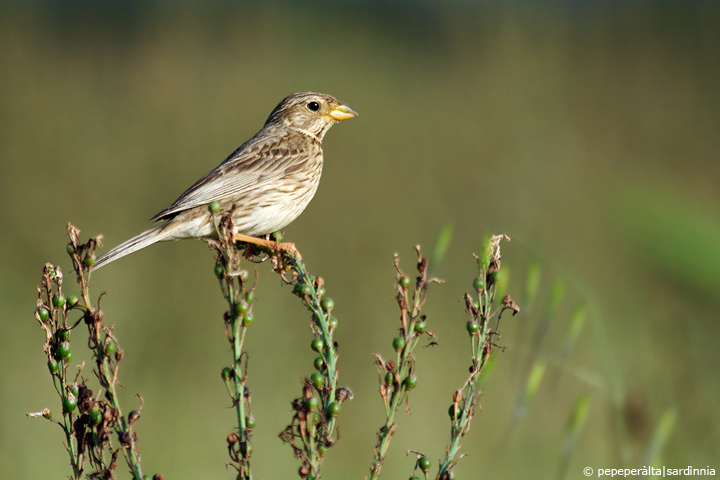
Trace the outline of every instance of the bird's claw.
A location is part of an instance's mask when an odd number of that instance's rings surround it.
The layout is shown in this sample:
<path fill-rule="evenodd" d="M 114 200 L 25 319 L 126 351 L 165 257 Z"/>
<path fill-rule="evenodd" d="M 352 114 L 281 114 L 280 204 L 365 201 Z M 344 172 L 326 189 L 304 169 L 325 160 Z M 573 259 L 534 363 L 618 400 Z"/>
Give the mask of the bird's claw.
<path fill-rule="evenodd" d="M 296 247 L 294 243 L 286 242 L 288 243 L 277 243 L 276 250 L 280 253 L 287 253 L 296 257 L 298 261 L 302 261 L 302 256 Z"/>

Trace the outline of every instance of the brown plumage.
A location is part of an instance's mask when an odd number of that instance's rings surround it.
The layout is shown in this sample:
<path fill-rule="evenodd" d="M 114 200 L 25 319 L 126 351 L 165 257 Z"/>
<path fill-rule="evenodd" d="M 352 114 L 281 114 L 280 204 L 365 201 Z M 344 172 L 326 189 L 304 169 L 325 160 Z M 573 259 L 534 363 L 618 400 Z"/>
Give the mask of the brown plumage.
<path fill-rule="evenodd" d="M 188 189 L 169 207 L 155 215 L 152 219 L 164 223 L 127 241 L 98 258 L 93 268 L 95 269 L 156 242 L 213 236 L 215 232 L 208 206 L 210 202 L 218 202 L 222 212 L 232 211 L 236 236 L 245 241 L 266 245 L 267 241 L 255 237 L 281 230 L 299 216 L 313 197 L 319 184 L 323 162 L 322 140 L 329 128 L 337 122 L 358 116 L 353 109 L 329 95 L 311 92 L 302 92 L 288 96 L 274 109 L 260 131 L 236 150 L 223 162 Z"/>

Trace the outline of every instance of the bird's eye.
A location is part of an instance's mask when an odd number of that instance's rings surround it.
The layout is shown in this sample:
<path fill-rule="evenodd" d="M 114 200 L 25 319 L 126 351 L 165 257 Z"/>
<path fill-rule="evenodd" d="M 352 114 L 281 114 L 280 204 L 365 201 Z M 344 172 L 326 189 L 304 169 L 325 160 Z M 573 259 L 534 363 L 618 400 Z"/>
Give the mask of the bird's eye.
<path fill-rule="evenodd" d="M 319 103 L 314 101 L 307 103 L 307 108 L 312 111 L 318 111 L 320 107 Z"/>

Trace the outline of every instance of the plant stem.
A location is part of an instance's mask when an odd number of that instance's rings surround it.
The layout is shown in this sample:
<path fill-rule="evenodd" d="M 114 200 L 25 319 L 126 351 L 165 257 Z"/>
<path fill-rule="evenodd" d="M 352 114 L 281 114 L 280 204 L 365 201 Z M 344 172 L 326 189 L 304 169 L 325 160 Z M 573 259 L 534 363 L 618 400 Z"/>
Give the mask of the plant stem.
<path fill-rule="evenodd" d="M 376 480 L 379 476 L 393 436 L 396 430 L 395 417 L 400 405 L 407 399 L 409 392 L 414 386 L 415 361 L 412 353 L 425 331 L 424 327 L 416 332 L 416 326 L 426 318 L 421 312 L 427 296 L 427 290 L 431 283 L 441 283 L 439 279 L 428 276 L 428 260 L 421 255 L 420 246 L 415 247 L 418 257 L 417 268 L 418 272 L 412 297 L 412 304 L 410 305 L 409 289 L 410 281 L 400 269 L 398 255 L 395 254 L 394 264 L 397 272 L 397 299 L 400 310 L 400 335 L 394 340 L 393 345 L 396 350 L 396 363 L 383 360 L 379 355 L 376 356 L 381 392 L 386 410 L 386 421 L 378 432 L 378 441 L 375 448 L 373 461 L 370 470 L 370 480 Z M 413 385 L 406 383 L 409 379 L 413 379 Z M 391 382 L 386 381 L 389 376 L 393 377 Z M 431 338 L 433 334 L 426 332 Z"/>
<path fill-rule="evenodd" d="M 208 245 L 216 251 L 215 275 L 218 279 L 221 291 L 228 307 L 224 316 L 226 335 L 231 346 L 232 368 L 223 370 L 223 378 L 234 406 L 237 418 L 237 434 L 233 432 L 227 438 L 229 455 L 232 461 L 231 465 L 238 471 L 237 479 L 252 480 L 250 461 L 252 451 L 251 442 L 251 430 L 247 424 L 250 413 L 250 397 L 246 387 L 248 358 L 243 349 L 247 330 L 252 320 L 252 297 L 254 286 L 246 291 L 248 273 L 240 269 L 241 254 L 233 239 L 233 229 L 231 216 L 213 215 L 213 221 L 219 238 L 215 240 L 207 240 Z M 225 371 L 231 369 L 231 374 Z"/>
<path fill-rule="evenodd" d="M 498 324 L 504 310 L 512 310 L 514 315 L 520 310 L 508 296 L 503 300 L 503 305 L 493 312 L 493 308 L 497 287 L 496 283 L 501 261 L 499 244 L 502 240 L 509 239 L 503 235 L 492 237 L 482 257 L 478 257 L 478 275 L 474 283 L 477 295 L 475 301 L 468 292 L 464 298 L 466 310 L 470 316 L 468 324 L 472 354 L 470 374 L 462 387 L 454 393 L 451 409 L 451 441 L 447 448 L 445 457 L 440 464 L 437 478 L 443 480 L 449 478 L 451 470 L 459 460 L 460 441 L 469 430 L 480 395 L 480 376 L 496 346 L 493 342 L 493 337 L 498 335 L 498 331 L 493 331 L 490 324 L 492 319 L 497 315 Z"/>

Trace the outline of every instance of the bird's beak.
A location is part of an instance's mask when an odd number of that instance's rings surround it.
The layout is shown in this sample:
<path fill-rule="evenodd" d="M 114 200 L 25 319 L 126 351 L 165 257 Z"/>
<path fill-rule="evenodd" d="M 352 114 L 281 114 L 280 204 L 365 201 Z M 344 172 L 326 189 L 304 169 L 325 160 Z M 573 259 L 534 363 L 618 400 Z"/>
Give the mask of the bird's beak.
<path fill-rule="evenodd" d="M 356 117 L 358 114 L 353 109 L 348 106 L 344 104 L 340 104 L 329 112 L 329 116 L 335 120 L 340 121 L 350 119 Z"/>

